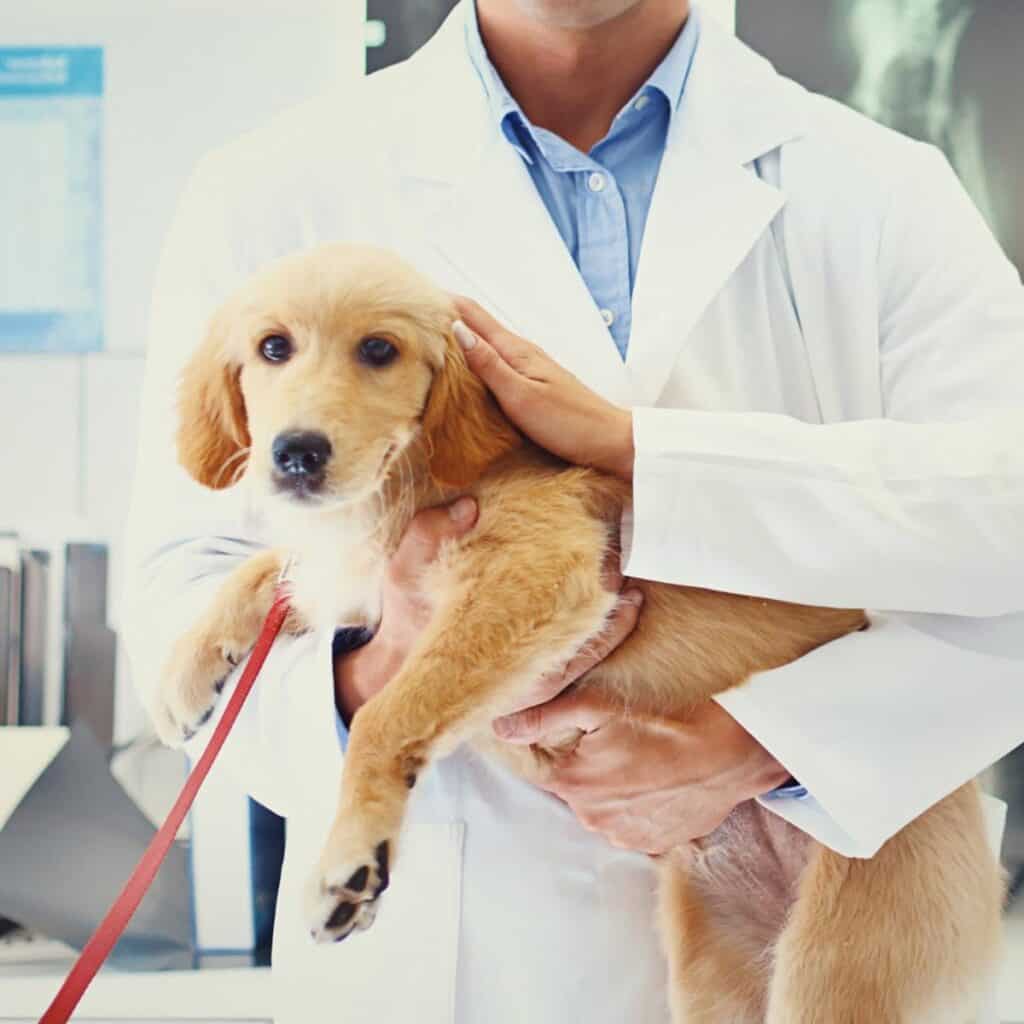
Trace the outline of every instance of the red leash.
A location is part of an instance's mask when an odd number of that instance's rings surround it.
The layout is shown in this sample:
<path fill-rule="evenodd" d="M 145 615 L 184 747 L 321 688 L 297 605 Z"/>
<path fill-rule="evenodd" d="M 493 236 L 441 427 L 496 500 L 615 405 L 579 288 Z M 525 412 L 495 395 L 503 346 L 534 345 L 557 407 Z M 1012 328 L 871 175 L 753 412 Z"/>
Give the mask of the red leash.
<path fill-rule="evenodd" d="M 169 815 L 150 843 L 124 888 L 84 948 L 53 1001 L 40 1019 L 39 1024 L 66 1024 L 88 987 L 114 947 L 149 888 L 173 843 L 177 833 L 235 722 L 288 612 L 287 598 L 279 593 L 269 612 L 241 677 L 205 750 L 189 775 Z"/>

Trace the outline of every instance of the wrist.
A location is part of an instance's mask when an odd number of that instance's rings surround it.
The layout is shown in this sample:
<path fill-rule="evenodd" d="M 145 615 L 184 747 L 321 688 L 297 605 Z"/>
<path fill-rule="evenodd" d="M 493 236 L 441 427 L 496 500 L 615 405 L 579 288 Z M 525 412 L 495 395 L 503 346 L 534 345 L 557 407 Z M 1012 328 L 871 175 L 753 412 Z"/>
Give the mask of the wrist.
<path fill-rule="evenodd" d="M 614 407 L 610 425 L 609 436 L 611 441 L 608 452 L 600 468 L 627 482 L 632 482 L 635 455 L 632 412 L 627 409 Z"/>
<path fill-rule="evenodd" d="M 387 641 L 385 637 L 379 634 L 364 645 L 337 653 L 334 657 L 334 674 L 336 706 L 345 724 L 349 725 L 357 710 L 379 691 L 396 673 L 401 666 L 403 658 Z"/>
<path fill-rule="evenodd" d="M 742 801 L 759 797 L 783 787 L 790 781 L 795 781 L 787 769 L 783 766 L 764 748 L 752 738 L 753 747 L 751 755 L 747 762 L 745 777 L 741 785 Z"/>
<path fill-rule="evenodd" d="M 713 738 L 714 747 L 723 755 L 725 769 L 720 779 L 732 797 L 734 805 L 756 798 L 782 785 L 790 778 L 790 774 L 763 745 L 720 705 L 713 700 L 704 705 L 705 716 L 700 723 L 708 736 Z"/>

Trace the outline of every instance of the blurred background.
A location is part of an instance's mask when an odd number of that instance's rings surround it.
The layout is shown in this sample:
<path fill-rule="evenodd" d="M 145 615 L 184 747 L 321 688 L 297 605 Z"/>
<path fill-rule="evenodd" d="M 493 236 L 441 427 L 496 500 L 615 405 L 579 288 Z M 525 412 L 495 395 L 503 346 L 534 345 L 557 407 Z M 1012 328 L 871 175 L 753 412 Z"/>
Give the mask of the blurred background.
<path fill-rule="evenodd" d="M 78 908 L 25 902 L 27 872 L 38 871 L 43 892 L 51 865 L 29 863 L 64 785 L 97 773 L 83 810 L 124 824 L 118 854 L 129 866 L 169 805 L 186 769 L 180 756 L 155 745 L 132 691 L 117 638 L 121 540 L 130 492 L 150 290 L 160 246 L 188 172 L 204 152 L 319 90 L 347 85 L 408 55 L 430 36 L 453 5 L 451 0 L 136 0 L 0 0 L 0 479 L 0 727 L 0 746 L 0 971 L 65 962 L 127 872 L 115 872 Z M 1015 0 L 705 0 L 702 7 L 796 79 L 898 129 L 941 146 L 1012 257 L 1024 261 L 1024 158 L 1019 109 L 1024 92 L 1024 6 Z M 266 961 L 284 825 L 214 773 L 149 916 L 118 951 L 123 966 L 177 966 L 219 958 Z M 1018 751 L 990 773 L 989 786 L 1012 804 L 1005 854 L 1016 888 L 1024 861 L 1024 755 Z M 71 899 L 52 885 L 53 905 Z"/>

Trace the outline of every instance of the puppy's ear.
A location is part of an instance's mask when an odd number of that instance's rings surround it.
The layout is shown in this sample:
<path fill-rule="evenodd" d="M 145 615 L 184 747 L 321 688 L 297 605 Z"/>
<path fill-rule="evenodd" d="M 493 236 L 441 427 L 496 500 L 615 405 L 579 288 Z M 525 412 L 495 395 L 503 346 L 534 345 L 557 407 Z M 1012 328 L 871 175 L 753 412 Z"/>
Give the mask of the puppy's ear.
<path fill-rule="evenodd" d="M 445 340 L 443 363 L 435 372 L 422 421 L 430 473 L 437 483 L 456 489 L 466 487 L 480 477 L 488 465 L 520 443 L 521 437 L 504 415 L 489 392 L 467 365 L 458 344 L 450 333 Z"/>
<path fill-rule="evenodd" d="M 240 368 L 229 360 L 226 350 L 229 313 L 223 312 L 215 316 L 205 339 L 190 360 L 182 374 L 179 395 L 179 425 L 177 440 L 179 461 L 196 480 L 212 489 L 224 489 L 238 478 L 248 458 L 239 454 L 249 448 L 250 440 L 244 402 L 239 380 Z"/>

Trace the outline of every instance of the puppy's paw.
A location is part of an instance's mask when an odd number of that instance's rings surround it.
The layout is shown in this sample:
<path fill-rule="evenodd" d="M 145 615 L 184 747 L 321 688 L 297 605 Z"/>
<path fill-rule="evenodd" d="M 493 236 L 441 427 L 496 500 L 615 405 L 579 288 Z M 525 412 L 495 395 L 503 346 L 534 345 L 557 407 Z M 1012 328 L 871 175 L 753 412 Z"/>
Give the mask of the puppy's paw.
<path fill-rule="evenodd" d="M 360 854 L 354 851 L 345 859 L 329 862 L 326 854 L 308 886 L 306 897 L 306 908 L 311 937 L 318 943 L 340 942 L 354 931 L 369 928 L 376 915 L 378 899 L 388 886 L 390 865 L 394 844 L 388 840 L 381 840 Z"/>
<path fill-rule="evenodd" d="M 150 713 L 160 739 L 168 746 L 181 748 L 212 715 L 219 695 L 229 674 L 247 652 L 232 649 L 229 645 L 212 641 L 206 636 L 192 631 L 179 640 L 162 675 L 156 695 L 150 706 Z"/>

